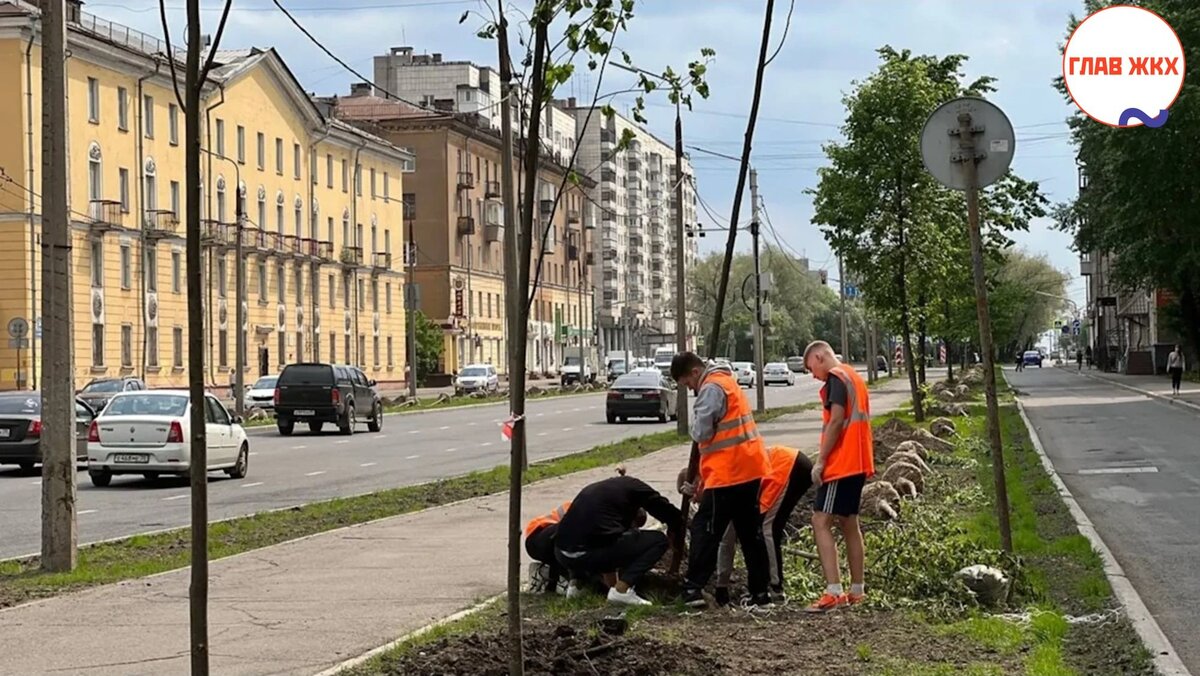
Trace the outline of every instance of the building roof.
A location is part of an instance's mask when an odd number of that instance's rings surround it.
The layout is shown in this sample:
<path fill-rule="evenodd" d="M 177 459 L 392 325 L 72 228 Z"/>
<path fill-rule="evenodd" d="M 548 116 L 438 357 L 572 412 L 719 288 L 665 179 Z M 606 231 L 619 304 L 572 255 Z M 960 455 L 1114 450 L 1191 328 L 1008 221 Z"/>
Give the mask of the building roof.
<path fill-rule="evenodd" d="M 336 109 L 338 118 L 349 120 L 366 120 L 379 122 L 420 119 L 451 119 L 451 113 L 441 114 L 427 110 L 402 101 L 371 95 L 354 95 L 345 97 L 332 97 L 331 101 Z"/>

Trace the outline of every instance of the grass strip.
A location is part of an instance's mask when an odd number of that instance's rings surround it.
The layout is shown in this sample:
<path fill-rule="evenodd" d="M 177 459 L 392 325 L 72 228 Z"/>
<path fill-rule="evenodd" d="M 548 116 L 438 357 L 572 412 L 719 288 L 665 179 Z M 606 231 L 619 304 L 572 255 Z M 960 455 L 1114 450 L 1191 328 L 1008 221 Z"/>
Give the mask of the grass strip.
<path fill-rule="evenodd" d="M 209 560 L 218 559 L 313 534 L 468 499 L 507 491 L 510 469 L 506 465 L 432 482 L 321 502 L 216 522 L 209 524 Z M 141 535 L 79 548 L 77 567 L 72 572 L 51 574 L 41 571 L 39 557 L 0 562 L 0 608 L 75 590 L 150 575 L 188 566 L 190 554 L 190 527 L 152 534 Z M 524 476 L 526 484 L 626 461 L 687 441 L 673 429 L 626 439 L 531 465 Z M 812 408 L 813 404 L 772 408 L 757 418 L 764 422 Z"/>

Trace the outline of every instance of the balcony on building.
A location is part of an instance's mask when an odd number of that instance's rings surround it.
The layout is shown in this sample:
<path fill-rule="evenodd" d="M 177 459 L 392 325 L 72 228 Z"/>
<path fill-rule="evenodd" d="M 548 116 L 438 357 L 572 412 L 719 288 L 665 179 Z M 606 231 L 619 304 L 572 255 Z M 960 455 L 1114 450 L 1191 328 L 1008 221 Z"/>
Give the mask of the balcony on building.
<path fill-rule="evenodd" d="M 617 178 L 616 171 L 609 169 L 601 170 L 600 177 L 601 184 L 615 184 Z"/>
<path fill-rule="evenodd" d="M 301 237 L 285 234 L 280 236 L 280 249 L 283 255 L 287 257 L 300 258 L 304 256 Z"/>
<path fill-rule="evenodd" d="M 104 232 L 116 228 L 124 227 L 124 213 L 122 205 L 119 201 L 109 200 L 92 200 L 89 205 L 90 228 L 95 232 Z"/>
<path fill-rule="evenodd" d="M 391 252 L 374 252 L 371 257 L 371 269 L 373 274 L 389 271 L 392 266 L 392 256 Z"/>
<path fill-rule="evenodd" d="M 283 235 L 275 231 L 262 230 L 259 236 L 260 241 L 259 252 L 268 258 L 289 255 L 284 250 Z"/>
<path fill-rule="evenodd" d="M 355 246 L 342 246 L 339 260 L 344 266 L 352 268 L 357 267 L 361 267 L 363 263 L 363 252 L 361 247 Z"/>
<path fill-rule="evenodd" d="M 578 245 L 571 243 L 567 245 L 567 257 L 568 261 L 579 261 L 580 251 Z"/>
<path fill-rule="evenodd" d="M 151 239 L 160 239 L 177 235 L 179 223 L 178 215 L 170 210 L 151 210 L 146 213 L 145 220 L 145 232 L 147 237 Z"/>
<path fill-rule="evenodd" d="M 457 234 L 460 236 L 469 236 L 475 234 L 475 219 L 471 216 L 459 216 L 457 219 Z"/>
<path fill-rule="evenodd" d="M 568 210 L 566 219 L 568 224 L 574 225 L 578 225 L 581 221 L 581 217 L 579 211 L 575 210 Z"/>
<path fill-rule="evenodd" d="M 498 199 L 502 196 L 500 180 L 487 180 L 485 188 L 485 193 L 484 197 L 487 199 Z"/>
<path fill-rule="evenodd" d="M 219 249 L 226 249 L 232 247 L 236 241 L 236 224 L 226 223 L 212 219 L 204 219 L 201 223 L 201 241 L 203 246 L 215 247 Z"/>
<path fill-rule="evenodd" d="M 1095 274 L 1095 263 L 1090 253 L 1082 253 L 1080 259 L 1080 276 L 1090 276 Z"/>
<path fill-rule="evenodd" d="M 489 202 L 485 204 L 484 213 L 485 224 L 484 233 L 485 242 L 490 243 L 501 242 L 503 238 L 502 216 L 503 206 L 500 202 Z"/>
<path fill-rule="evenodd" d="M 552 198 L 544 199 L 539 200 L 539 213 L 544 218 L 548 218 L 554 213 L 556 201 Z"/>
<path fill-rule="evenodd" d="M 600 134 L 600 140 L 602 144 L 607 145 L 615 144 L 617 139 L 616 133 L 614 129 L 601 129 Z"/>
<path fill-rule="evenodd" d="M 315 241 L 316 249 L 315 258 L 321 261 L 333 261 L 334 257 L 334 247 L 332 242 L 321 240 Z"/>
<path fill-rule="evenodd" d="M 263 230 L 256 228 L 241 228 L 241 235 L 243 250 L 252 253 L 260 253 L 267 250 L 266 234 Z M 236 234 L 230 239 L 235 240 Z"/>
<path fill-rule="evenodd" d="M 474 176 L 472 172 L 464 172 L 460 171 L 457 175 L 457 188 L 460 190 L 469 190 L 474 188 L 475 186 Z"/>

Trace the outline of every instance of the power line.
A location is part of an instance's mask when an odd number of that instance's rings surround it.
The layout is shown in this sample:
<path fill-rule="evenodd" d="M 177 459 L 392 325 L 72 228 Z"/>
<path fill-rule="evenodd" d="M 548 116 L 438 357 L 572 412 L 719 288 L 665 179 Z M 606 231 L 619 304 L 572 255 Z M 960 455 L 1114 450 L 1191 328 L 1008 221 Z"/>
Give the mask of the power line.
<path fill-rule="evenodd" d="M 470 4 L 479 4 L 480 0 L 425 0 L 415 2 L 379 4 L 375 5 L 346 5 L 332 4 L 328 6 L 297 8 L 296 12 L 316 13 L 321 12 L 338 12 L 368 10 L 397 9 Z M 158 5 L 153 5 L 142 7 L 133 7 L 123 3 L 99 3 L 88 5 L 93 8 L 109 8 L 118 9 L 132 13 L 143 13 L 160 10 Z M 276 11 L 274 7 L 262 6 L 232 6 L 230 12 L 272 12 Z M 223 7 L 200 7 L 201 12 L 218 12 L 223 11 Z M 168 11 L 182 11 L 187 8 L 183 6 L 166 6 Z"/>

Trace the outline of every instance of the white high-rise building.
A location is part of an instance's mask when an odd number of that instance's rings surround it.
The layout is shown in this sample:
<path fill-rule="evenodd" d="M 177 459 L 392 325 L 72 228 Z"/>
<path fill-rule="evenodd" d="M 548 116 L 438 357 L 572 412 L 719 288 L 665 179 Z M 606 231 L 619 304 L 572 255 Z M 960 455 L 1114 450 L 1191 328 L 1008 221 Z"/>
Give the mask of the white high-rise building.
<path fill-rule="evenodd" d="M 639 356 L 650 356 L 655 346 L 674 346 L 677 323 L 675 303 L 676 217 L 674 148 L 620 114 L 606 118 L 599 109 L 577 106 L 573 98 L 559 104 L 574 114 L 579 131 L 580 150 L 575 169 L 597 183 L 590 196 L 599 213 L 599 227 L 595 237 L 597 294 L 596 303 L 601 346 L 606 350 L 629 349 Z M 683 165 L 683 222 L 688 230 L 696 226 L 695 173 L 685 154 Z M 696 239 L 684 237 L 685 270 L 697 259 Z M 690 320 L 683 326 L 694 348 L 695 322 Z M 625 149 L 618 150 L 619 142 L 629 130 L 634 138 Z"/>

